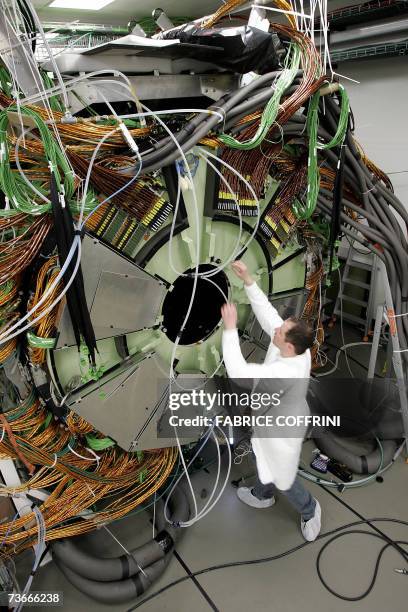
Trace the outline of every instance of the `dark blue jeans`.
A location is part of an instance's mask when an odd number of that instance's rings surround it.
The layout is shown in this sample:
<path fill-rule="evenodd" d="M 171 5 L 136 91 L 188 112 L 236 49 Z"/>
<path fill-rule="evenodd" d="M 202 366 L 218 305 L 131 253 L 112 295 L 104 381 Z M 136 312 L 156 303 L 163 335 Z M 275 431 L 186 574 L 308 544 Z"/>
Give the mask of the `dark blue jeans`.
<path fill-rule="evenodd" d="M 307 489 L 303 485 L 297 476 L 291 488 L 285 491 L 279 491 L 273 483 L 264 485 L 258 479 L 257 483 L 252 490 L 254 496 L 261 500 L 271 498 L 276 492 L 280 492 L 287 498 L 290 503 L 301 515 L 303 520 L 306 521 L 312 518 L 315 513 L 316 501 Z"/>

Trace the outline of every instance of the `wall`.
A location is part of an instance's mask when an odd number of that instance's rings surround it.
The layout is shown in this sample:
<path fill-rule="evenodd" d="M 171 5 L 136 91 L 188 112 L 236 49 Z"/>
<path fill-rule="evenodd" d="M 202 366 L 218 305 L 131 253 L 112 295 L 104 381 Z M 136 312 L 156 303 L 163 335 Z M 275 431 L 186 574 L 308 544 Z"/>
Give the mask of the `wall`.
<path fill-rule="evenodd" d="M 408 209 L 408 115 L 407 111 L 408 89 L 408 57 L 402 57 L 345 62 L 339 65 L 336 71 L 348 77 L 361 82 L 359 84 L 345 79 L 341 80 L 348 91 L 355 119 L 355 136 L 370 159 L 390 176 L 397 196 Z M 381 277 L 377 278 L 373 303 L 376 305 L 384 301 L 384 294 Z M 341 252 L 345 257 L 349 245 L 343 239 Z M 362 258 L 355 253 L 357 259 Z"/>
<path fill-rule="evenodd" d="M 353 79 L 360 81 L 360 85 L 342 78 L 343 85 L 347 88 L 355 118 L 356 128 L 355 135 L 369 157 L 391 177 L 397 197 L 408 207 L 408 114 L 407 110 L 408 90 L 408 57 L 400 57 L 346 62 L 339 65 L 337 71 L 342 74 Z"/>

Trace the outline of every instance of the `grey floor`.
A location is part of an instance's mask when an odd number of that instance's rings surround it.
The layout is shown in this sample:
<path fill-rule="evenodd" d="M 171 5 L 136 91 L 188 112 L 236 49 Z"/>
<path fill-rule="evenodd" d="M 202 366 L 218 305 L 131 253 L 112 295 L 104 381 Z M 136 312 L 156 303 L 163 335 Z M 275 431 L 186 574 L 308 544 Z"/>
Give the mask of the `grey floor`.
<path fill-rule="evenodd" d="M 239 612 L 273 610 L 277 612 L 311 611 L 340 612 L 355 610 L 363 612 L 406 612 L 408 605 L 408 577 L 394 572 L 394 567 L 404 567 L 402 559 L 390 548 L 384 553 L 374 590 L 362 602 L 343 601 L 330 594 L 321 584 L 316 573 L 316 557 L 325 540 L 321 539 L 280 560 L 213 571 L 195 578 L 188 574 L 216 564 L 273 556 L 303 543 L 299 527 L 299 518 L 282 496 L 272 508 L 258 510 L 248 507 L 238 500 L 235 488 L 229 483 L 224 495 L 212 512 L 184 533 L 170 564 L 162 578 L 146 593 L 146 597 L 176 579 L 186 577 L 185 581 L 138 607 L 143 612 L 204 612 L 211 609 L 223 612 Z M 363 518 L 395 518 L 408 521 L 408 467 L 403 453 L 392 467 L 383 474 L 383 481 L 341 493 L 305 482 L 322 506 L 322 534 Z M 322 561 L 324 576 L 333 589 L 349 596 L 359 595 L 369 585 L 377 555 L 384 542 L 358 533 L 340 539 L 325 551 Z M 138 601 L 111 607 L 91 600 L 73 588 L 53 564 L 40 568 L 33 585 L 33 591 L 58 590 L 64 592 L 64 610 L 77 612 L 98 610 L 129 611 Z M 150 539 L 152 527 L 146 512 L 117 522 L 109 527 L 118 540 L 129 550 Z M 119 544 L 103 528 L 81 539 L 81 547 L 100 556 L 116 556 L 124 553 Z M 408 527 L 387 522 L 379 522 L 374 525 L 390 538 L 408 541 Z M 213 467 L 208 473 L 202 472 L 193 480 L 198 496 L 203 488 L 209 489 L 215 475 Z M 28 551 L 18 562 L 18 572 L 22 583 L 30 570 L 31 555 Z M 230 480 L 253 471 L 253 463 L 246 457 L 240 466 L 234 466 Z M 367 363 L 369 351 L 367 347 L 355 347 L 350 354 L 363 363 Z M 302 457 L 306 463 L 310 462 L 315 444 L 309 441 L 304 444 Z M 364 525 L 353 528 L 376 534 L 374 526 Z M 354 372 L 360 376 L 363 372 L 356 363 L 350 362 Z M 337 328 L 330 341 L 340 346 Z M 347 330 L 347 342 L 359 336 Z M 343 356 L 339 365 L 345 373 Z"/>

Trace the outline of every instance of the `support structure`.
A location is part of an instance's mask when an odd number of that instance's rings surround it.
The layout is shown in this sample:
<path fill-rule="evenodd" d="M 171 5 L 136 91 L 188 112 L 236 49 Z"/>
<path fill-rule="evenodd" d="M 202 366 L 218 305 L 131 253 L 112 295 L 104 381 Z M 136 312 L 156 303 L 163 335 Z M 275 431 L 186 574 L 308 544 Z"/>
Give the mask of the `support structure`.
<path fill-rule="evenodd" d="M 377 361 L 382 321 L 388 322 L 390 333 L 389 342 L 392 348 L 392 363 L 398 387 L 404 431 L 404 436 L 407 454 L 408 457 L 408 405 L 407 390 L 402 361 L 401 356 L 401 352 L 395 319 L 395 311 L 390 288 L 384 264 L 378 259 L 379 272 L 385 292 L 385 304 L 378 305 L 375 323 L 368 373 L 368 378 L 374 378 L 375 366 Z"/>

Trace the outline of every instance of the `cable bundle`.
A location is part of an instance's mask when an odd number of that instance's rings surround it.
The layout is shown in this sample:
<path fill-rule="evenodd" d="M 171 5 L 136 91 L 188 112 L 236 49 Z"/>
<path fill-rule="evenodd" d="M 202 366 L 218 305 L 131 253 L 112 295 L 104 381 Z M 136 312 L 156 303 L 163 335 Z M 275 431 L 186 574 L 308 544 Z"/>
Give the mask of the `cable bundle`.
<path fill-rule="evenodd" d="M 32 393 L 25 401 L 5 415 L 10 432 L 5 428 L 0 445 L 0 454 L 7 457 L 17 457 L 16 447 L 26 460 L 34 465 L 37 471 L 27 481 L 18 487 L 1 486 L 2 494 L 12 495 L 32 489 L 52 488 L 51 494 L 39 508 L 44 518 L 47 541 L 88 532 L 98 525 L 114 520 L 128 513 L 141 504 L 165 483 L 174 466 L 178 453 L 174 448 L 131 454 L 112 447 L 100 448 L 97 454 L 88 447 L 85 431 L 89 433 L 89 429 L 80 423 L 75 424 L 75 435 L 68 429 L 62 429 L 59 423 L 51 418 Z M 32 526 L 33 513 L 29 513 L 9 523 L 1 523 L 0 528 L 0 539 L 7 535 L 2 552 L 6 555 L 12 548 L 14 553 L 30 546 L 37 536 L 36 525 Z M 93 511 L 85 522 L 81 517 L 91 506 Z M 106 502 L 99 506 L 99 502 L 105 498 Z M 73 422 L 69 421 L 69 427 L 72 431 Z M 9 436 L 13 436 L 13 445 Z"/>
<path fill-rule="evenodd" d="M 142 241 L 147 241 L 173 216 L 167 227 L 170 245 L 182 212 L 182 191 L 190 189 L 196 232 L 200 224 L 193 174 L 196 168 L 190 167 L 186 155 L 194 146 L 198 161 L 215 170 L 220 181 L 212 211 L 225 212 L 240 228 L 240 234 L 230 258 L 210 273 L 199 273 L 201 236 L 196 237 L 197 260 L 192 297 L 182 328 L 190 315 L 198 277 L 208 280 L 245 251 L 253 238 L 269 248 L 268 266 L 291 236 L 306 244 L 308 258 L 313 260 L 306 281 L 308 296 L 303 315 L 316 326 L 315 364 L 323 337 L 320 318 L 322 285 L 325 267 L 322 252 L 329 237 L 316 235 L 318 223 L 332 217 L 334 199 L 339 205 L 340 230 L 358 240 L 381 258 L 388 271 L 395 308 L 397 329 L 402 350 L 408 350 L 408 320 L 403 315 L 408 309 L 408 246 L 394 214 L 398 213 L 408 227 L 408 214 L 393 193 L 390 180 L 364 154 L 351 135 L 348 100 L 344 89 L 327 88 L 322 60 L 303 22 L 288 14 L 290 25 L 271 24 L 287 53 L 281 69 L 260 76 L 204 108 L 152 112 L 140 103 L 125 74 L 107 78 L 112 71 L 99 71 L 63 82 L 56 71 L 58 85 L 46 84 L 47 89 L 17 104 L 11 97 L 16 81 L 0 70 L 0 106 L 1 188 L 5 195 L 0 211 L 0 315 L 2 326 L 0 363 L 25 347 L 16 340 L 21 331 L 28 331 L 28 356 L 34 366 L 44 366 L 46 351 L 52 346 L 58 314 L 58 305 L 71 287 L 77 294 L 81 255 L 81 233 L 86 229 L 126 256 L 134 259 Z M 70 410 L 57 421 L 33 392 L 3 416 L 0 449 L 4 456 L 20 459 L 31 476 L 18 488 L 1 490 L 7 495 L 42 487 L 51 493 L 38 511 L 0 526 L 0 536 L 6 537 L 5 554 L 47 541 L 80 534 L 127 514 L 145 501 L 169 479 L 178 456 L 187 474 L 188 470 L 179 447 L 131 454 L 120 450 L 113 441 Z M 108 100 L 109 115 L 99 116 L 91 108 L 89 118 L 70 118 L 65 97 L 86 79 L 94 86 L 113 84 L 134 101 L 135 112 L 119 116 Z M 222 493 L 215 495 L 220 478 L 220 468 L 212 496 L 200 511 L 194 497 L 195 515 L 182 520 L 185 527 L 206 515 Z M 19 290 L 32 272 L 34 292 L 21 319 Z M 202 25 L 208 28 L 244 2 L 235 0 L 226 3 Z M 80 344 L 86 334 L 92 346 L 83 300 L 73 308 L 83 323 L 76 336 Z M 169 367 L 171 383 L 174 377 L 179 336 L 173 346 Z M 274 180 L 278 185 L 273 199 L 259 204 Z M 59 243 L 58 259 L 50 235 L 51 227 L 65 244 Z M 175 170 L 174 191 L 166 183 L 166 171 Z M 10 112 L 20 121 L 20 136 L 13 132 Z M 169 247 L 169 266 L 176 276 L 186 272 L 176 268 Z M 252 217 L 244 227 L 250 238 L 242 245 L 243 216 Z M 274 3 L 283 10 L 291 10 L 292 5 L 283 0 Z M 30 267 L 40 255 L 47 258 L 42 266 Z M 342 166 L 342 189 L 338 189 L 338 161 Z M 221 465 L 218 439 L 213 435 Z M 223 365 L 218 358 L 214 374 Z M 216 149 L 216 157 L 207 148 Z"/>

